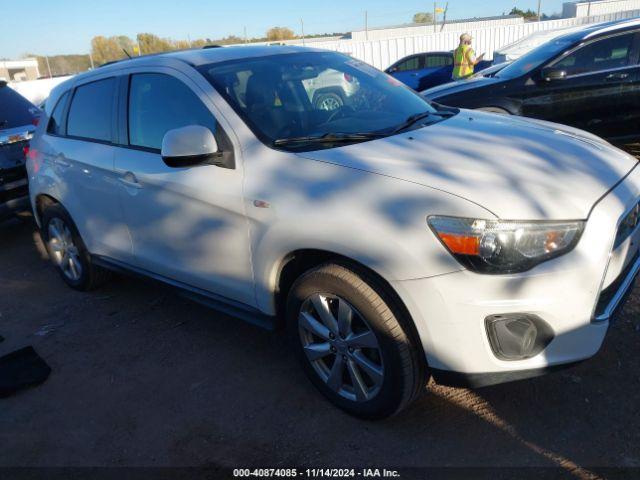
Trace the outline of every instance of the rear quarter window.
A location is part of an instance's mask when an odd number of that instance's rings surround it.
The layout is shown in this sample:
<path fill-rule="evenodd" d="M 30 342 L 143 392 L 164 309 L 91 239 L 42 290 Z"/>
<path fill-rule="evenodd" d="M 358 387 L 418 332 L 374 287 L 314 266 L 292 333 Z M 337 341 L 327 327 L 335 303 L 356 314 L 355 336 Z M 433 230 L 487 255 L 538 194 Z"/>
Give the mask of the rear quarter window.
<path fill-rule="evenodd" d="M 47 127 L 47 133 L 55 135 L 63 135 L 64 133 L 62 129 L 63 125 L 63 116 L 67 100 L 69 93 L 65 92 L 60 98 L 57 103 L 53 110 L 49 120 Z"/>

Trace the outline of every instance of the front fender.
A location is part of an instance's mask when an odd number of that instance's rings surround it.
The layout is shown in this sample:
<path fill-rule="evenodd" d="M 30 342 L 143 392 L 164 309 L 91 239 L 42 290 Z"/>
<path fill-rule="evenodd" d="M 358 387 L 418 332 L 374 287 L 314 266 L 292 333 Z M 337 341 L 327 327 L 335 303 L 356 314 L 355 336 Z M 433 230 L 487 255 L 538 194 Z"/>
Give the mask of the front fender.
<path fill-rule="evenodd" d="M 245 185 L 257 306 L 266 313 L 275 313 L 274 295 L 283 261 L 294 251 L 311 249 L 331 252 L 353 260 L 373 270 L 388 282 L 428 277 L 461 270 L 460 264 L 445 250 L 428 226 L 427 217 L 432 214 L 486 217 L 488 211 L 460 197 L 407 181 L 328 163 L 296 158 L 295 170 L 287 158 L 286 169 L 263 171 L 257 166 L 268 163 L 264 161 L 255 163 L 256 168 L 248 167 L 249 174 Z"/>

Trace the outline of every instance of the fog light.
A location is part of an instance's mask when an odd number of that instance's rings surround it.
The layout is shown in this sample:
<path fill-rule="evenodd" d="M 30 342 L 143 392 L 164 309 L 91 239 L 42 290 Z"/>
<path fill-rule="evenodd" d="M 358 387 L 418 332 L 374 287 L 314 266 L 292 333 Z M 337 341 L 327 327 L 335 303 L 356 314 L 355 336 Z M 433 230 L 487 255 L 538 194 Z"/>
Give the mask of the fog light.
<path fill-rule="evenodd" d="M 520 360 L 530 358 L 544 350 L 554 337 L 553 331 L 549 325 L 538 316 L 531 314 L 501 314 L 487 317 L 485 321 L 488 337 L 495 356 L 504 360 Z"/>

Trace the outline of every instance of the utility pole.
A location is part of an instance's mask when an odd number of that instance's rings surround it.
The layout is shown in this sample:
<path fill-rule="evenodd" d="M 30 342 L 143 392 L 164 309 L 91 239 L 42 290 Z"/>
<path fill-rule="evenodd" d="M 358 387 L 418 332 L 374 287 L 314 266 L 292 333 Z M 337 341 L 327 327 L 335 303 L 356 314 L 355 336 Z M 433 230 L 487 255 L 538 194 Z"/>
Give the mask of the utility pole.
<path fill-rule="evenodd" d="M 304 25 L 302 17 L 300 20 L 301 28 L 302 41 L 302 45 L 305 46 L 305 42 Z"/>
<path fill-rule="evenodd" d="M 541 20 L 541 0 L 538 0 L 537 17 L 537 21 L 540 22 Z"/>
<path fill-rule="evenodd" d="M 89 56 L 91 68 L 92 70 L 96 67 L 94 67 L 94 63 L 93 58 L 91 53 L 89 53 Z"/>
<path fill-rule="evenodd" d="M 434 2 L 433 13 L 433 32 L 436 33 L 437 29 L 437 23 L 436 19 L 437 13 L 437 4 L 438 3 Z"/>
<path fill-rule="evenodd" d="M 366 10 L 364 13 L 364 17 L 365 35 L 365 39 L 368 40 L 368 13 Z"/>
<path fill-rule="evenodd" d="M 51 69 L 49 61 L 48 56 L 45 56 L 48 72 L 49 78 L 53 78 L 52 77 Z"/>
<path fill-rule="evenodd" d="M 245 44 L 248 43 L 247 36 L 247 30 L 245 25 L 244 28 L 244 42 Z"/>
<path fill-rule="evenodd" d="M 440 31 L 442 32 L 444 28 L 446 22 L 446 18 L 448 10 L 448 1 L 445 6 L 445 9 L 443 15 L 443 19 Z"/>

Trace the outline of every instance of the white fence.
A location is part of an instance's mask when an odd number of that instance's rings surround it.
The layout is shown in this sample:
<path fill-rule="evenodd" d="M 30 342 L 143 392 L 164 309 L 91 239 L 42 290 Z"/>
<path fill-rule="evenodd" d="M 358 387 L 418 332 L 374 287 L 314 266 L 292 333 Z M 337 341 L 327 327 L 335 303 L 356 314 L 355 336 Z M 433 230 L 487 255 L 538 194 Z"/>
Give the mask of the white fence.
<path fill-rule="evenodd" d="M 451 21 L 443 25 L 439 23 L 437 25 L 429 24 L 411 24 L 397 27 L 377 28 L 366 30 L 351 31 L 351 39 L 355 41 L 365 41 L 386 39 L 420 35 L 425 35 L 447 31 L 456 31 L 510 25 L 525 23 L 523 17 L 519 16 L 506 16 L 502 17 L 487 18 L 465 21 Z"/>
<path fill-rule="evenodd" d="M 326 42 L 314 42 L 313 47 L 343 52 L 368 63 L 383 70 L 402 57 L 415 53 L 434 51 L 451 51 L 458 45 L 460 36 L 465 30 L 457 30 L 425 35 L 365 41 L 341 40 Z M 474 37 L 474 47 L 477 53 L 485 52 L 487 59 L 493 59 L 493 53 L 501 47 L 515 42 L 537 31 L 549 30 L 609 21 L 632 18 L 640 16 L 640 10 L 629 11 L 595 16 L 545 21 L 475 29 L 467 31 Z"/>

